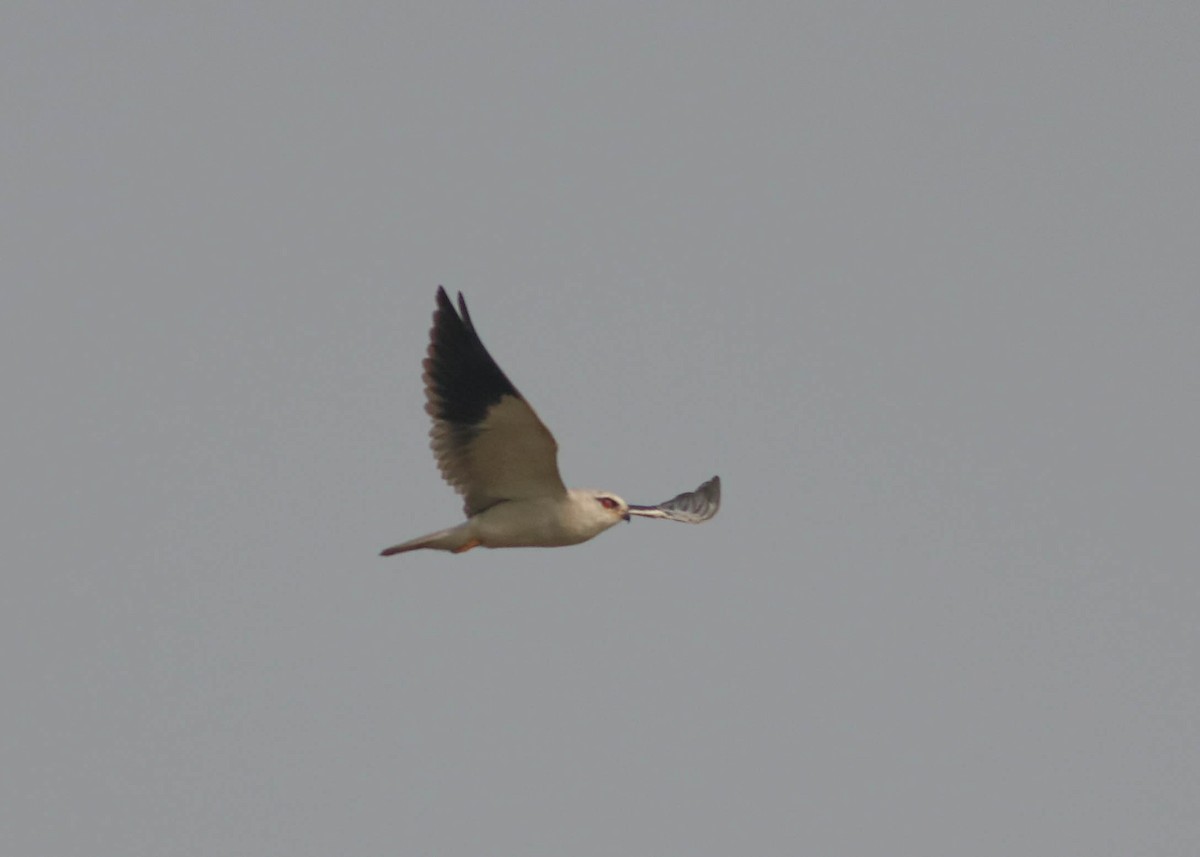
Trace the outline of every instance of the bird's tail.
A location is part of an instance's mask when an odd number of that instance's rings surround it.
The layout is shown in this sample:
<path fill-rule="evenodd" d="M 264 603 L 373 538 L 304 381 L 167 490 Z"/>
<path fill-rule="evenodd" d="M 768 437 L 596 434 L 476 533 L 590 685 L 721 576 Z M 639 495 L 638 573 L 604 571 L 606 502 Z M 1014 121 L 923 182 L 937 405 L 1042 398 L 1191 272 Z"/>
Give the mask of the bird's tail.
<path fill-rule="evenodd" d="M 432 549 L 456 552 L 461 552 L 475 546 L 477 542 L 473 544 L 464 524 L 456 527 L 431 533 L 387 548 L 381 552 L 380 556 L 389 556 L 420 549 Z"/>

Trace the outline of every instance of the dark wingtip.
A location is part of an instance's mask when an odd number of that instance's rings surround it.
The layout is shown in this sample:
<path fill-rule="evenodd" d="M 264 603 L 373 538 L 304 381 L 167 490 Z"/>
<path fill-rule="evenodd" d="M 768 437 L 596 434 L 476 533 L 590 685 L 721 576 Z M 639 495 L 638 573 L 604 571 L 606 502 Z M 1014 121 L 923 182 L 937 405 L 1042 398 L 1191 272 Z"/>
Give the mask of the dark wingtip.
<path fill-rule="evenodd" d="M 439 310 L 454 313 L 454 306 L 449 297 L 444 287 L 439 284 L 436 295 L 436 302 Z"/>
<path fill-rule="evenodd" d="M 458 311 L 443 286 L 438 286 L 437 301 L 424 368 L 428 402 L 427 410 L 435 419 L 472 427 L 482 421 L 490 408 L 507 394 L 519 398 L 519 393 L 488 353 L 474 328 L 462 292 L 457 293 Z"/>
<path fill-rule="evenodd" d="M 469 329 L 474 330 L 473 325 L 471 321 L 469 312 L 462 292 L 460 291 L 457 296 L 460 315 L 465 324 Z"/>
<path fill-rule="evenodd" d="M 436 294 L 436 301 L 440 311 L 452 314 L 460 318 L 469 330 L 474 330 L 462 291 L 457 293 L 457 311 L 454 303 L 450 298 L 443 285 L 439 285 Z"/>

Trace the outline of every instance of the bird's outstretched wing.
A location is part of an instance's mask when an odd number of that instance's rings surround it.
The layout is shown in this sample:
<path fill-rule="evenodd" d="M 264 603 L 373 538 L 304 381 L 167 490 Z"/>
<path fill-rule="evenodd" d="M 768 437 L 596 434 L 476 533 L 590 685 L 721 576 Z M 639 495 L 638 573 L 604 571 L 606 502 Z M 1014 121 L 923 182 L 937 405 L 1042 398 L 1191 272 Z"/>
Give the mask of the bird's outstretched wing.
<path fill-rule="evenodd" d="M 427 399 L 426 410 L 432 418 L 431 445 L 439 468 L 446 481 L 464 497 L 464 511 L 468 518 L 503 500 L 563 495 L 566 491 L 557 467 L 557 445 L 554 437 L 488 353 L 475 330 L 462 295 L 458 295 L 458 313 L 444 289 L 439 286 L 428 351 L 423 364 Z"/>
<path fill-rule="evenodd" d="M 628 510 L 630 515 L 663 519 L 694 524 L 710 520 L 719 510 L 721 485 L 719 476 L 715 476 L 693 491 L 682 493 L 669 500 L 654 506 L 643 506 L 629 505 Z"/>

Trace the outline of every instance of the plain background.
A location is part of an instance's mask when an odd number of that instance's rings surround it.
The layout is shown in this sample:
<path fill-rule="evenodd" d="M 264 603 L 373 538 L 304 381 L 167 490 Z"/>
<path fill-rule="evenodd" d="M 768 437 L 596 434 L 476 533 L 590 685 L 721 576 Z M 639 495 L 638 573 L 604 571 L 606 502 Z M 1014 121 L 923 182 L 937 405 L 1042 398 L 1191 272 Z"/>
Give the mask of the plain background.
<path fill-rule="evenodd" d="M 1200 852 L 1200 653 L 1197 513 L 1200 7 L 1190 3 L 420 4 L 6 3 L 0 19 L 3 100 L 2 203 L 3 560 L 0 851 L 7 855 L 729 855 L 1191 855 Z M 428 453 L 420 369 L 437 284 L 465 292 L 485 343 L 559 438 L 565 480 L 655 503 L 718 472 L 726 483 L 723 512 L 704 527 L 637 521 L 576 548 L 376 557 L 382 547 L 461 519 Z"/>

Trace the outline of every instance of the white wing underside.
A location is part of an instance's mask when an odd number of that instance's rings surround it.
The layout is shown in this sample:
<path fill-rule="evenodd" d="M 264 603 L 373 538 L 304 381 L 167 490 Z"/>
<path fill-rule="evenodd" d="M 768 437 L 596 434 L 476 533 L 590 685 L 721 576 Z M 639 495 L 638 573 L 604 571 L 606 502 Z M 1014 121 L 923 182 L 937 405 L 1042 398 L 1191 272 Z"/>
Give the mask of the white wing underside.
<path fill-rule="evenodd" d="M 464 513 L 470 517 L 503 500 L 565 495 L 566 491 L 557 467 L 557 444 L 553 436 L 524 399 L 506 394 L 489 408 L 481 423 L 468 427 L 435 418 L 430 432 L 432 448 L 440 471 L 447 482 L 464 497 Z M 436 404 L 430 402 L 430 414 L 436 413 Z"/>

